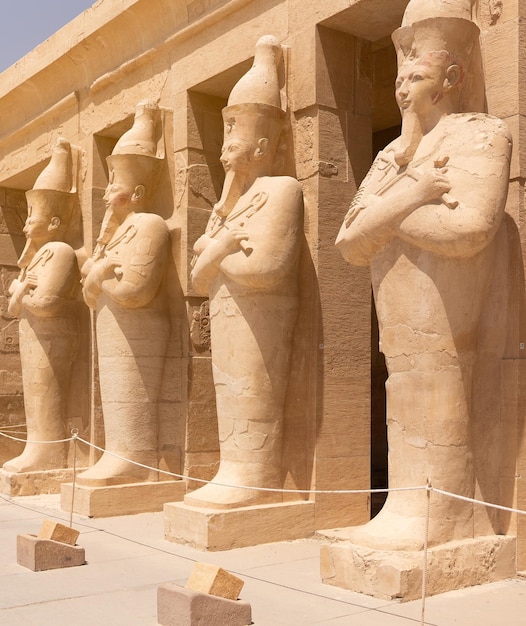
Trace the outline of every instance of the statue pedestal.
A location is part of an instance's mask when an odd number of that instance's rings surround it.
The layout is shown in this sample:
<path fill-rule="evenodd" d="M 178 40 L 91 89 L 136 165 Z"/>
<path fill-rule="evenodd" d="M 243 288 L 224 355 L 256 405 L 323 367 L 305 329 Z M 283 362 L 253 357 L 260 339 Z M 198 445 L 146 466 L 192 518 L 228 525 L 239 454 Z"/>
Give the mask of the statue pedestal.
<path fill-rule="evenodd" d="M 73 481 L 73 469 L 68 468 L 62 469 L 47 470 L 28 472 L 10 472 L 2 468 L 0 471 L 0 493 L 12 496 L 27 496 L 45 494 L 56 494 L 60 493 L 62 484 Z M 76 470 L 79 473 L 88 468 L 81 468 Z"/>
<path fill-rule="evenodd" d="M 80 485 L 75 485 L 73 512 L 88 517 L 107 517 L 161 511 L 165 503 L 183 499 L 186 491 L 186 483 L 181 480 L 171 481 L 146 482 L 97 487 Z M 62 484 L 61 495 L 61 508 L 65 511 L 71 511 L 72 489 L 72 483 Z"/>
<path fill-rule="evenodd" d="M 315 530 L 315 503 L 304 501 L 251 506 L 229 509 L 196 508 L 182 503 L 169 503 L 164 506 L 164 517 L 165 539 L 178 543 L 187 544 L 199 549 L 211 551 L 218 551 L 251 546 L 266 543 L 304 538 L 313 534 Z"/>
<path fill-rule="evenodd" d="M 321 578 L 324 583 L 387 600 L 396 599 L 407 601 L 422 598 L 422 572 L 424 565 L 424 551 L 390 551 L 376 550 L 344 542 L 321 546 Z M 426 596 L 515 577 L 516 538 L 511 536 L 499 536 L 494 535 L 450 542 L 429 549 L 427 555 Z M 331 538 L 331 531 L 324 531 L 317 536 Z"/>

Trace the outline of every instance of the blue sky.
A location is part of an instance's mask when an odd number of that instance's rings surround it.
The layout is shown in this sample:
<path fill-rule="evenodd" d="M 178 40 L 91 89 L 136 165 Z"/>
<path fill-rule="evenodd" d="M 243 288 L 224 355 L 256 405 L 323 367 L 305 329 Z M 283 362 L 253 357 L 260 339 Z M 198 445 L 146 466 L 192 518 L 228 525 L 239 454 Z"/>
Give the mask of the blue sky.
<path fill-rule="evenodd" d="M 0 22 L 1 26 L 0 45 L 0 73 L 21 58 L 40 43 L 44 41 L 63 26 L 92 5 L 97 0 L 0 0 Z"/>

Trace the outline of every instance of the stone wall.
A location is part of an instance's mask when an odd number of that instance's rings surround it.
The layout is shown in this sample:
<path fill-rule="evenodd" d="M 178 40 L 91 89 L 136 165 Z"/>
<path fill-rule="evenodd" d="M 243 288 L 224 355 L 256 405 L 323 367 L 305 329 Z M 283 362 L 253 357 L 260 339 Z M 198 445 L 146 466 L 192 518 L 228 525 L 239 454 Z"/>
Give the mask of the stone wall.
<path fill-rule="evenodd" d="M 25 424 L 21 368 L 18 341 L 18 322 L 7 313 L 8 291 L 9 284 L 18 274 L 17 260 L 23 248 L 25 240 L 23 229 L 27 208 L 24 193 L 18 190 L 0 188 L 0 195 L 0 428 L 15 437 L 24 438 Z M 3 438 L 0 442 L 0 464 L 16 455 L 22 448 L 21 444 Z"/>

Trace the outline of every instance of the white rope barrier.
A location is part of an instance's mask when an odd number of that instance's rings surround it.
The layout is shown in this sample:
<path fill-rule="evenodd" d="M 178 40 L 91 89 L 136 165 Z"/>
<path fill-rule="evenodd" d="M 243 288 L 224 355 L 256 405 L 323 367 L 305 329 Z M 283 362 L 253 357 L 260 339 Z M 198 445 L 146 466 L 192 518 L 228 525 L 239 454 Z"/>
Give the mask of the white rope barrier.
<path fill-rule="evenodd" d="M 387 493 L 391 491 L 414 491 L 427 489 L 427 486 L 417 487 L 411 487 L 371 489 L 330 490 L 302 489 L 284 489 L 235 485 L 217 482 L 213 480 L 202 479 L 172 472 L 149 466 L 136 461 L 131 460 L 116 453 L 106 450 L 79 437 L 78 441 L 86 444 L 100 451 L 119 459 L 140 467 L 156 472 L 181 479 L 208 484 L 211 483 L 218 486 L 227 487 L 232 487 L 249 490 L 268 492 L 299 494 L 360 494 Z"/>
<path fill-rule="evenodd" d="M 153 467 L 137 462 L 105 449 L 79 437 L 77 429 L 72 429 L 72 436 L 64 439 L 49 441 L 39 441 L 17 438 L 0 430 L 0 436 L 19 442 L 45 445 L 48 444 L 73 442 L 74 447 L 73 456 L 73 484 L 70 514 L 70 527 L 72 523 L 76 473 L 77 449 L 78 442 L 83 443 L 92 448 L 139 467 L 165 475 L 179 479 L 220 486 L 259 491 L 295 494 L 370 494 L 409 491 L 420 491 L 425 490 L 427 494 L 427 510 L 423 551 L 421 626 L 425 625 L 425 606 L 427 586 L 428 539 L 431 504 L 430 500 L 432 492 L 469 503 L 521 515 L 526 515 L 526 511 L 519 509 L 496 504 L 452 493 L 432 486 L 428 478 L 426 486 L 390 488 L 370 489 L 325 490 L 309 489 L 281 489 L 227 484 L 189 476 Z"/>
<path fill-rule="evenodd" d="M 371 494 L 410 491 L 430 491 L 470 503 L 526 516 L 526 511 L 459 495 L 434 487 L 430 484 L 422 486 L 391 488 L 367 489 L 326 490 L 308 489 L 283 489 L 226 484 L 177 473 L 146 465 L 105 449 L 78 436 L 77 431 L 71 437 L 59 440 L 47 441 L 28 440 L 15 438 L 5 433 L 0 430 L 0 436 L 25 443 L 42 444 L 62 443 L 75 441 L 83 443 L 97 450 L 134 465 L 165 475 L 185 480 L 207 484 L 212 483 L 219 486 L 259 491 L 295 494 L 322 494 L 326 495 L 337 494 Z"/>
<path fill-rule="evenodd" d="M 15 441 L 24 443 L 39 444 L 44 444 L 65 443 L 73 440 L 73 437 L 57 440 L 39 441 L 35 440 L 31 440 L 23 438 L 18 438 L 1 431 L 0 430 L 0 435 L 8 439 Z"/>
<path fill-rule="evenodd" d="M 504 511 L 518 514 L 522 515 L 526 515 L 526 511 L 518 509 L 495 504 L 463 496 L 439 489 L 440 488 L 431 487 L 431 490 L 442 495 L 467 502 L 500 510 Z"/>

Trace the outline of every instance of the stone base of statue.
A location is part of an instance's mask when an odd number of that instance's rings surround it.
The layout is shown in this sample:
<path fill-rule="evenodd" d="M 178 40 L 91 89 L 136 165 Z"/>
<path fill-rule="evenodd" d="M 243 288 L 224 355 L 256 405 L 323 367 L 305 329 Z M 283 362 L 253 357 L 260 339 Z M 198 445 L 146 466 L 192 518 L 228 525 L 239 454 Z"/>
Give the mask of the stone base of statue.
<path fill-rule="evenodd" d="M 108 517 L 162 511 L 163 505 L 167 502 L 183 500 L 186 490 L 186 483 L 182 480 L 168 480 L 170 481 L 144 482 L 96 487 L 76 484 L 73 500 L 73 512 L 88 517 Z M 70 482 L 62 485 L 61 494 L 61 508 L 65 511 L 71 511 L 72 493 L 73 486 Z"/>
<path fill-rule="evenodd" d="M 421 598 L 424 561 L 424 551 L 391 551 L 371 549 L 346 542 L 340 542 L 322 546 L 320 564 L 322 582 L 385 600 L 397 599 L 408 601 Z M 470 539 L 453 541 L 431 548 L 427 551 L 426 568 L 426 596 L 497 581 L 515 576 L 516 537 L 492 535 Z M 331 531 L 323 531 L 316 534 L 331 539 Z"/>
<path fill-rule="evenodd" d="M 25 472 L 11 472 L 1 468 L 0 471 L 0 493 L 12 496 L 27 496 L 45 494 L 56 494 L 60 493 L 62 484 L 73 481 L 73 469 L 68 468 L 60 469 Z M 83 468 L 75 470 L 79 473 L 85 469 Z"/>
<path fill-rule="evenodd" d="M 48 539 L 43 539 L 31 534 L 17 535 L 17 563 L 33 571 L 42 571 L 61 568 L 79 566 L 85 564 L 85 551 L 83 547 L 76 545 L 71 545 L 61 542 Z"/>
<path fill-rule="evenodd" d="M 182 544 L 188 544 L 196 548 L 209 551 L 221 551 L 273 542 L 293 540 L 310 536 L 315 532 L 315 502 L 297 501 L 284 503 L 255 505 L 229 509 L 198 508 L 182 503 L 169 503 L 164 506 L 164 517 L 165 539 Z"/>

